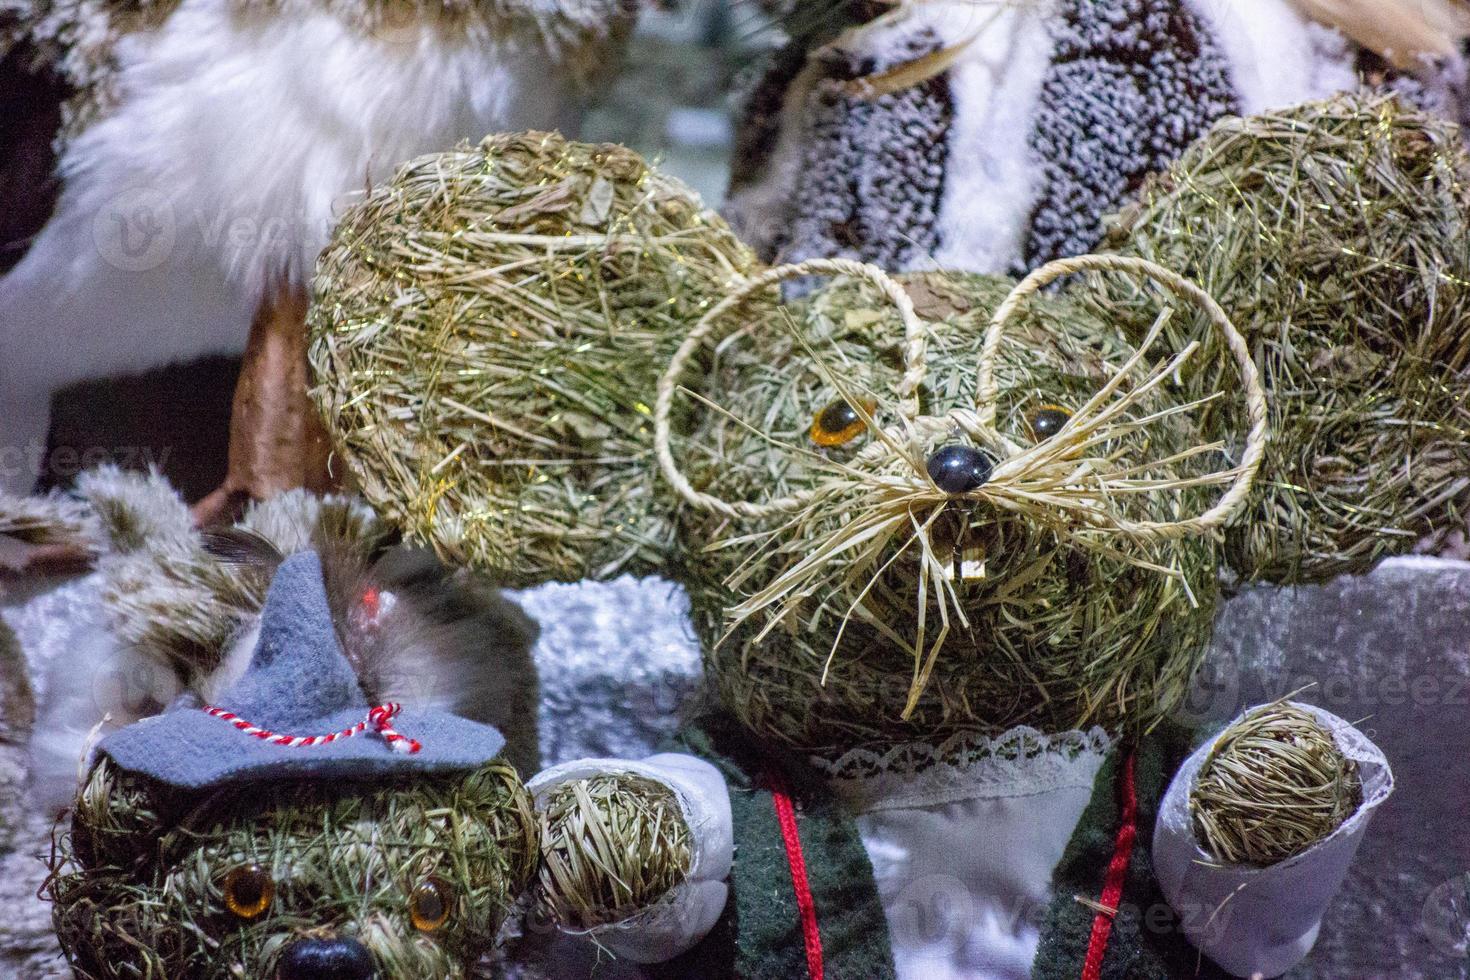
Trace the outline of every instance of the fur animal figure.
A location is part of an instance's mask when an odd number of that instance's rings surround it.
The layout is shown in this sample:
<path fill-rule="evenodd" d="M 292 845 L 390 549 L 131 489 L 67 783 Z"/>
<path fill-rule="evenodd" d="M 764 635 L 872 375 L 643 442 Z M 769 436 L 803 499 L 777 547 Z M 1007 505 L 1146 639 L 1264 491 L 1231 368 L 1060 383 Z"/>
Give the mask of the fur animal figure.
<path fill-rule="evenodd" d="M 537 683 L 531 649 L 539 629 L 520 610 L 474 573 L 445 567 L 426 551 L 394 545 L 393 534 L 358 501 L 293 491 L 249 507 L 236 527 L 198 531 L 178 494 L 160 477 L 107 468 L 82 475 L 78 498 L 0 498 L 0 529 L 49 537 L 93 552 L 106 628 L 115 643 L 59 659 L 44 682 L 48 695 L 30 743 L 32 788 L 38 801 L 60 806 L 75 794 L 77 766 L 95 726 L 109 716 L 108 731 L 177 704 L 210 703 L 239 679 L 255 650 L 261 609 L 271 577 L 284 557 L 309 549 L 320 555 L 336 636 L 366 698 L 375 704 L 392 700 L 429 706 L 497 727 L 506 737 L 505 759 L 527 776 L 540 767 L 536 726 Z"/>
<path fill-rule="evenodd" d="M 1051 259 L 1088 252 L 1100 239 L 1103 218 L 1132 198 L 1147 175 L 1161 171 L 1221 117 L 1283 107 L 1359 88 L 1360 78 L 1412 94 L 1453 120 L 1466 118 L 1467 64 L 1461 48 L 1470 9 L 1457 0 L 1332 3 L 1291 0 L 1063 0 L 1056 2 L 805 0 L 770 4 L 790 35 L 744 98 L 726 215 L 764 261 L 796 262 L 813 257 L 849 257 L 896 270 L 960 269 L 985 273 L 1022 272 Z"/>
<path fill-rule="evenodd" d="M 714 707 L 668 754 L 644 761 L 588 759 L 544 772 L 531 785 L 543 810 L 542 904 L 556 920 L 637 961 L 666 962 L 681 975 L 925 977 L 1280 975 L 1307 954 L 1371 814 L 1393 785 L 1385 758 L 1348 723 L 1317 712 L 1325 739 L 1362 781 L 1337 803 L 1344 820 L 1258 866 L 1218 856 L 1192 822 L 1194 777 L 1212 757 L 1172 723 L 1208 639 L 1221 576 L 1298 583 L 1360 568 L 1464 522 L 1466 348 L 1454 313 L 1468 276 L 1466 158 L 1459 131 L 1387 99 L 1343 99 L 1217 125 L 1178 167 L 1150 186 L 1105 253 L 1046 266 L 1021 282 L 949 272 L 891 277 L 875 267 L 831 259 L 766 270 L 689 194 L 611 147 L 581 147 L 535 133 L 420 162 L 348 219 L 319 276 L 313 347 L 322 410 L 375 507 L 409 533 L 458 558 L 534 579 L 661 571 L 688 588 Z M 505 331 L 526 342 L 523 370 L 496 358 Z M 779 282 L 835 276 L 783 305 Z M 1269 830 L 1279 814 L 1249 791 L 1243 802 Z"/>
<path fill-rule="evenodd" d="M 247 353 L 243 382 L 237 392 L 229 479 L 199 516 L 222 520 L 243 501 L 303 485 L 320 492 L 331 485 L 320 429 L 304 403 L 303 317 L 306 279 L 344 197 L 386 177 L 400 160 L 494 131 L 537 126 L 576 129 L 581 100 L 595 79 L 614 66 L 635 7 L 625 0 L 562 3 L 543 0 L 472 0 L 424 3 L 358 0 L 8 0 L 0 6 L 0 46 L 7 94 L 25 87 L 68 96 L 64 105 L 26 105 L 25 125 L 6 130 L 0 158 L 14 164 L 1 182 L 0 213 L 45 218 L 53 172 L 37 162 L 40 131 L 60 125 L 55 209 L 42 226 L 9 230 L 27 236 L 29 247 L 0 288 L 0 489 L 28 491 L 44 450 L 51 392 L 80 379 L 134 373 L 212 353 Z"/>
<path fill-rule="evenodd" d="M 206 709 L 185 704 L 104 737 L 54 861 L 47 887 L 58 937 L 78 977 L 93 980 L 139 976 L 367 980 L 377 977 L 429 980 L 465 976 L 493 943 L 497 930 L 534 866 L 538 837 L 529 798 L 514 769 L 501 755 L 505 739 L 494 729 L 413 701 L 375 706 L 339 637 L 319 559 L 310 551 L 282 560 L 265 602 L 258 641 L 246 668 Z M 275 734 L 256 738 L 263 725 Z"/>

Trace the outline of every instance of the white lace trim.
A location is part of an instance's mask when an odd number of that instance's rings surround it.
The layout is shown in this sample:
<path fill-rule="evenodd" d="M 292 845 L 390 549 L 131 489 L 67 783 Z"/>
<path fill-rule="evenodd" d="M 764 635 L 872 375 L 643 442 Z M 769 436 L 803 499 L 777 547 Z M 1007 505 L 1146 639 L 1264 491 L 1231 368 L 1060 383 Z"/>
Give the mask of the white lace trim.
<path fill-rule="evenodd" d="M 1113 740 L 1101 727 L 1049 734 L 1021 725 L 994 737 L 961 732 L 936 745 L 925 743 L 904 743 L 882 751 L 855 749 L 834 759 L 812 758 L 811 763 L 826 776 L 833 790 L 859 812 L 927 806 L 977 799 L 1025 797 L 1065 787 L 1090 787 Z"/>

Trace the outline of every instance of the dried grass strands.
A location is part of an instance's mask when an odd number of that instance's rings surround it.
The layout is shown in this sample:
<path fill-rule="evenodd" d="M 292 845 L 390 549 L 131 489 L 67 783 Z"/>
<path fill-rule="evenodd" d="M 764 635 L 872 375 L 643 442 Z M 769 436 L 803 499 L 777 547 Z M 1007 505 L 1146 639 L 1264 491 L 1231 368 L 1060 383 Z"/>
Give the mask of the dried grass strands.
<path fill-rule="evenodd" d="M 1268 865 L 1298 854 L 1333 833 L 1361 805 L 1362 791 L 1356 764 L 1342 753 L 1331 734 L 1310 712 L 1285 700 L 1253 710 L 1220 735 L 1197 775 L 1190 803 L 1196 834 L 1204 848 L 1222 862 Z"/>
<path fill-rule="evenodd" d="M 672 789 L 655 780 L 627 772 L 573 781 L 553 791 L 540 810 L 542 853 L 535 893 L 539 910 L 572 929 L 588 929 L 622 920 L 642 910 L 687 878 L 692 859 L 690 832 Z"/>
<path fill-rule="evenodd" d="M 731 279 L 752 269 L 755 258 L 693 194 L 625 148 L 571 143 L 553 134 L 490 137 L 478 147 L 416 160 L 346 214 L 317 271 L 311 359 L 321 385 L 314 394 L 365 497 L 390 521 L 452 560 L 495 569 L 512 584 L 657 569 L 663 562 L 673 530 L 651 461 L 651 403 L 658 374 L 684 333 Z"/>
<path fill-rule="evenodd" d="M 156 977 L 208 980 L 274 976 L 277 956 L 303 931 L 327 926 L 354 936 L 369 948 L 383 976 L 422 979 L 463 975 L 492 944 L 499 925 L 534 873 L 539 832 L 529 796 L 509 764 L 496 760 L 475 773 L 383 782 L 368 786 L 291 782 L 228 787 L 202 798 L 120 771 L 106 761 L 93 770 L 79 797 L 70 832 L 58 833 L 45 892 L 53 903 L 54 928 L 78 976 L 90 980 Z M 276 894 L 269 913 L 249 922 L 232 918 L 222 900 L 221 879 L 240 863 L 261 863 L 275 878 Z M 445 882 L 454 898 L 451 917 L 430 943 L 409 923 L 408 890 L 431 873 Z"/>
<path fill-rule="evenodd" d="M 1457 128 L 1385 98 L 1346 96 L 1266 115 L 1224 121 L 1143 192 L 1141 202 L 1122 216 L 1108 241 L 1111 249 L 1159 262 L 1198 282 L 1222 303 L 1247 336 L 1269 391 L 1272 438 L 1253 505 L 1227 533 L 1227 559 L 1238 575 L 1265 580 L 1314 580 L 1367 569 L 1380 558 L 1463 529 L 1470 502 L 1470 191 L 1470 163 Z M 1088 289 L 1101 313 L 1143 332 L 1154 305 L 1143 292 L 1109 279 Z M 1177 317 L 1170 330 L 1175 346 L 1199 338 L 1207 353 L 1183 378 L 1197 396 L 1219 389 L 1218 345 L 1192 317 Z M 1229 440 L 1242 424 L 1235 404 L 1224 401 L 1203 415 L 1208 438 Z"/>

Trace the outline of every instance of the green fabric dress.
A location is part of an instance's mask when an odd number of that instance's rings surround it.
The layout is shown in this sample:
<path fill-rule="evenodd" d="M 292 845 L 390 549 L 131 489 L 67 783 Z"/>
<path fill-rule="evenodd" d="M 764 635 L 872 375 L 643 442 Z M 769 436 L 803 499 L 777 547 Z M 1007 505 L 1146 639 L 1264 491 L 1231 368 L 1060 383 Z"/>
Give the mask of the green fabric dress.
<path fill-rule="evenodd" d="M 886 919 L 871 866 L 853 815 L 827 789 L 821 777 L 801 760 L 763 749 L 732 718 L 718 713 L 694 721 L 669 746 L 712 763 L 728 781 L 733 819 L 735 859 L 730 881 L 731 897 L 719 922 L 703 941 L 683 956 L 653 969 L 656 977 L 707 979 L 729 977 L 757 980 L 805 980 L 810 974 L 806 937 L 773 790 L 788 791 L 795 804 L 796 825 L 820 938 L 823 971 L 826 980 L 885 980 L 896 977 Z M 1190 736 L 1182 728 L 1162 726 L 1151 737 L 1111 750 L 1096 780 L 1092 796 L 1055 873 L 1052 900 L 1042 929 L 1033 978 L 1081 978 L 1097 911 L 1076 897 L 1098 902 L 1115 849 L 1123 810 L 1120 794 L 1127 755 L 1132 752 L 1137 824 L 1123 887 L 1101 963 L 1101 980 L 1164 980 L 1181 977 L 1222 978 L 1227 976 L 1190 945 L 1153 878 L 1151 854 L 1154 820 L 1169 779 L 1190 752 Z"/>

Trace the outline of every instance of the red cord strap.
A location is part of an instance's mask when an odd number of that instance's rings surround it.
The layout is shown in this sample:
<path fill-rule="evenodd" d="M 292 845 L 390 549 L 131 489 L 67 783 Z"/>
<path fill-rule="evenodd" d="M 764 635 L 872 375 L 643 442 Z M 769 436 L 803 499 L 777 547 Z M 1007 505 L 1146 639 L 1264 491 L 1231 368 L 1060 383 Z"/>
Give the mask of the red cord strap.
<path fill-rule="evenodd" d="M 774 771 L 768 774 L 775 808 L 792 877 L 804 938 L 809 980 L 823 980 L 824 972 L 823 954 L 814 901 L 809 882 L 793 804 L 789 789 L 782 775 Z"/>
<path fill-rule="evenodd" d="M 390 702 L 370 709 L 365 719 L 348 729 L 326 735 L 306 736 L 293 736 L 280 734 L 252 725 L 231 712 L 208 705 L 202 709 L 206 714 L 228 722 L 235 728 L 245 734 L 269 743 L 290 747 L 306 747 L 325 744 L 352 737 L 364 731 L 370 726 L 380 735 L 391 750 L 405 754 L 417 754 L 421 749 L 421 743 L 401 735 L 391 727 L 391 721 L 401 710 L 401 704 Z"/>
<path fill-rule="evenodd" d="M 1107 871 L 1099 904 L 1108 911 L 1099 911 L 1094 919 L 1083 971 L 1081 975 L 1082 980 L 1100 980 L 1103 962 L 1114 918 L 1120 903 L 1137 831 L 1137 806 L 1134 765 L 1134 754 L 1131 750 L 1124 759 L 1120 793 L 1122 809 L 1120 826 L 1116 836 L 1113 854 Z"/>

